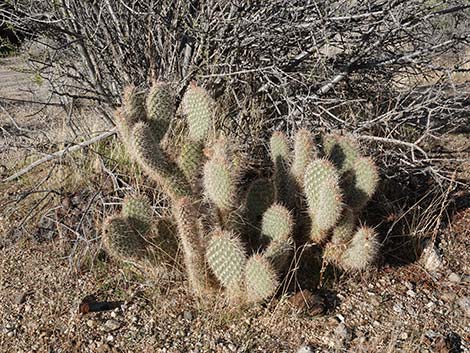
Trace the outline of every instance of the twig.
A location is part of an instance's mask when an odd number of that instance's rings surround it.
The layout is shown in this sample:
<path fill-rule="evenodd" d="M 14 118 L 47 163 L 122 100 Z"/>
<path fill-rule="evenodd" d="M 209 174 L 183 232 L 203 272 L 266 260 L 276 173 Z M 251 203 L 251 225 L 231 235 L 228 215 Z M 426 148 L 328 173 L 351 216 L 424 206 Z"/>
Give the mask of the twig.
<path fill-rule="evenodd" d="M 13 175 L 2 180 L 2 182 L 8 182 L 14 180 L 27 173 L 36 167 L 42 164 L 55 159 L 60 158 L 67 153 L 73 152 L 83 148 L 91 145 L 116 134 L 117 130 L 115 128 L 91 139 L 67 148 L 63 149 L 52 154 L 42 158 L 36 161 L 24 168 L 19 171 Z"/>

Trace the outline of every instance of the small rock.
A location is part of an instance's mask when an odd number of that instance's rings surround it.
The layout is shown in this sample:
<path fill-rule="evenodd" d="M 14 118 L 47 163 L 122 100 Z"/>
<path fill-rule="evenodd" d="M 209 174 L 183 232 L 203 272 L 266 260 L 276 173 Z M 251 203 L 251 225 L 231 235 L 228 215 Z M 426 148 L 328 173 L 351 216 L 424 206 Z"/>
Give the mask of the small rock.
<path fill-rule="evenodd" d="M 343 323 L 341 323 L 335 328 L 334 333 L 336 338 L 344 342 L 350 341 L 352 337 L 352 335 L 351 330 Z"/>
<path fill-rule="evenodd" d="M 450 275 L 449 273 L 448 280 L 451 282 L 456 283 L 460 283 L 461 281 L 461 276 L 460 276 L 457 274 L 453 272 Z"/>
<path fill-rule="evenodd" d="M 468 296 L 464 297 L 461 297 L 463 298 L 459 299 L 458 303 L 465 316 L 470 317 L 470 297 Z"/>
<path fill-rule="evenodd" d="M 191 312 L 189 311 L 184 311 L 183 314 L 183 318 L 188 321 L 191 321 L 193 318 L 193 316 Z"/>
<path fill-rule="evenodd" d="M 402 332 L 399 336 L 399 339 L 404 340 L 406 340 L 408 338 L 408 334 L 406 332 Z"/>
<path fill-rule="evenodd" d="M 425 333 L 425 336 L 432 340 L 433 339 L 438 335 L 435 331 L 431 330 L 427 330 Z"/>
<path fill-rule="evenodd" d="M 16 297 L 14 299 L 14 303 L 18 305 L 23 304 L 26 300 L 27 294 L 28 296 L 28 291 L 24 291 L 16 295 Z"/>
<path fill-rule="evenodd" d="M 107 320 L 104 325 L 106 331 L 113 331 L 118 329 L 121 325 L 117 320 L 109 319 L 111 320 Z"/>
<path fill-rule="evenodd" d="M 110 335 L 107 336 L 106 339 L 108 342 L 112 342 L 114 340 L 114 336 L 110 334 Z"/>
<path fill-rule="evenodd" d="M 411 289 L 410 289 L 405 293 L 409 296 L 412 297 L 416 297 L 416 293 Z"/>
<path fill-rule="evenodd" d="M 430 272 L 434 272 L 438 270 L 442 265 L 442 257 L 434 245 L 432 241 L 427 240 L 424 246 L 424 249 L 420 258 L 420 262 L 422 263 L 426 270 Z"/>
<path fill-rule="evenodd" d="M 236 352 L 237 348 L 236 350 L 235 344 L 234 346 L 231 342 L 230 344 L 227 345 L 229 346 L 227 346 L 230 351 L 232 352 Z"/>
<path fill-rule="evenodd" d="M 325 305 L 323 298 L 319 296 L 314 294 L 308 290 L 303 290 L 296 293 L 296 294 L 289 298 L 289 303 L 300 313 L 307 313 L 311 315 L 318 315 L 322 314 L 326 310 Z"/>
<path fill-rule="evenodd" d="M 400 303 L 396 303 L 395 305 L 394 303 L 393 309 L 397 314 L 401 314 L 403 311 L 403 305 Z"/>
<path fill-rule="evenodd" d="M 441 299 L 446 302 L 453 302 L 456 298 L 456 294 L 452 292 L 445 292 L 440 295 Z"/>
<path fill-rule="evenodd" d="M 90 319 L 90 320 L 87 321 L 86 324 L 88 327 L 93 328 L 96 326 L 96 322 L 95 321 Z"/>
<path fill-rule="evenodd" d="M 405 281 L 404 284 L 407 288 L 407 289 L 411 290 L 413 289 L 413 285 L 408 281 Z"/>
<path fill-rule="evenodd" d="M 435 309 L 436 304 L 433 302 L 432 301 L 428 302 L 425 306 L 426 308 L 432 310 L 434 307 Z"/>
<path fill-rule="evenodd" d="M 313 353 L 314 351 L 312 346 L 308 345 L 304 345 L 302 346 L 298 349 L 296 353 Z"/>

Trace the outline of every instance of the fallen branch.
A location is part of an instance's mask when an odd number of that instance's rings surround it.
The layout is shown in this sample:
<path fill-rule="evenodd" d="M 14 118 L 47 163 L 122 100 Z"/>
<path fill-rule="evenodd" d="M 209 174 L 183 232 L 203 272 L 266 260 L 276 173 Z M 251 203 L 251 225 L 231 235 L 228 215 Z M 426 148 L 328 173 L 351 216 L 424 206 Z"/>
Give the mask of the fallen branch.
<path fill-rule="evenodd" d="M 66 153 L 70 153 L 91 145 L 107 138 L 116 134 L 117 130 L 115 128 L 84 142 L 66 148 L 49 155 L 33 162 L 33 163 L 22 169 L 13 175 L 2 180 L 2 182 L 8 182 L 14 180 L 27 173 L 36 167 L 42 164 L 50 161 L 56 159 L 63 157 Z"/>

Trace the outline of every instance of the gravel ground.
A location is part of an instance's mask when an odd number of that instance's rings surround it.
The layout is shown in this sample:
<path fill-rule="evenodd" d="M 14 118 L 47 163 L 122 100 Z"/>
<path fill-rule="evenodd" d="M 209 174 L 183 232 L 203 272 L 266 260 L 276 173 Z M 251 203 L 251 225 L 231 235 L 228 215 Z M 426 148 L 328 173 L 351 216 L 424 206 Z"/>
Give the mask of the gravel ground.
<path fill-rule="evenodd" d="M 78 272 L 71 272 L 58 240 L 39 244 L 33 241 L 22 241 L 1 250 L 0 285 L 0 352 L 290 352 L 295 352 L 303 346 L 305 352 L 467 352 L 470 348 L 470 282 L 469 259 L 470 209 L 459 212 L 452 224 L 442 235 L 438 250 L 439 267 L 431 272 L 418 263 L 395 267 L 387 265 L 373 271 L 351 277 L 344 274 L 331 289 L 319 292 L 314 298 L 325 310 L 320 314 L 317 305 L 299 305 L 298 298 L 283 297 L 263 306 L 232 308 L 224 304 L 223 296 L 197 301 L 186 291 L 186 282 L 150 281 L 144 279 L 129 268 L 119 266 L 103 256 Z M 90 294 L 100 301 L 116 302 L 117 308 L 113 310 L 81 314 L 79 304 Z"/>

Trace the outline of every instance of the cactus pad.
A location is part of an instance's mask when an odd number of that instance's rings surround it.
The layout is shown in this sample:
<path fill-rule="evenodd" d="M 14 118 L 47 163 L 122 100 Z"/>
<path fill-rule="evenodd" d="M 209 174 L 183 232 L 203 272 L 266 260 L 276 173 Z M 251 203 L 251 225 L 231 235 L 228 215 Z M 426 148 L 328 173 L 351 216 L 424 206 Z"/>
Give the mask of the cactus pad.
<path fill-rule="evenodd" d="M 185 94 L 182 101 L 183 113 L 186 115 L 189 129 L 189 138 L 196 142 L 202 142 L 207 135 L 212 123 L 214 114 L 215 104 L 213 100 L 205 90 L 192 84 L 188 89 Z"/>
<path fill-rule="evenodd" d="M 147 248 L 147 244 L 142 236 L 135 230 L 131 220 L 118 216 L 107 219 L 104 225 L 103 242 L 106 248 L 112 256 L 120 260 L 134 260 L 142 258 L 145 254 Z"/>
<path fill-rule="evenodd" d="M 265 211 L 263 215 L 262 222 L 262 234 L 267 237 L 270 241 L 275 240 L 286 240 L 291 234 L 293 230 L 293 218 L 290 212 L 283 206 L 279 204 L 274 204 Z"/>
<path fill-rule="evenodd" d="M 246 262 L 246 257 L 244 249 L 239 237 L 232 233 L 218 229 L 213 232 L 213 233 L 207 247 L 206 257 L 209 266 L 220 283 L 226 288 L 230 288 L 239 287 L 243 276 L 244 267 Z"/>
<path fill-rule="evenodd" d="M 164 136 L 174 115 L 174 97 L 170 86 L 166 83 L 158 82 L 151 87 L 146 101 L 148 122 L 153 133 L 154 137 L 159 142 Z"/>
<path fill-rule="evenodd" d="M 296 133 L 294 143 L 294 157 L 291 169 L 293 175 L 300 184 L 302 184 L 304 175 L 305 169 L 310 162 L 315 158 L 315 152 L 311 134 L 308 130 L 301 129 Z"/>
<path fill-rule="evenodd" d="M 233 207 L 236 189 L 235 181 L 229 166 L 226 162 L 217 158 L 207 161 L 204 167 L 204 171 L 203 182 L 205 191 L 210 200 L 220 209 L 223 211 L 229 210 Z"/>
<path fill-rule="evenodd" d="M 323 159 L 319 159 L 314 161 L 306 167 L 304 182 L 304 189 L 307 200 L 310 215 L 312 223 L 311 237 L 314 242 L 321 243 L 327 234 L 327 231 L 335 225 L 341 215 L 342 205 L 342 197 L 339 186 L 339 179 L 335 167 L 328 161 Z"/>
<path fill-rule="evenodd" d="M 360 155 L 359 147 L 355 141 L 351 138 L 334 134 L 325 136 L 324 141 L 324 151 L 329 160 L 331 160 L 341 174 L 346 172 L 352 168 L 355 161 Z"/>
<path fill-rule="evenodd" d="M 275 293 L 279 284 L 276 273 L 269 261 L 260 254 L 256 254 L 248 259 L 245 269 L 245 281 L 247 293 L 247 298 L 249 302 L 258 302 L 267 299 Z"/>
<path fill-rule="evenodd" d="M 137 160 L 149 176 L 159 184 L 170 197 L 176 198 L 190 194 L 190 188 L 184 176 L 177 166 L 168 159 L 152 135 L 152 131 L 147 124 L 143 122 L 136 124 L 132 132 L 132 136 L 134 141 L 134 147 L 133 151 Z"/>
<path fill-rule="evenodd" d="M 357 231 L 348 245 L 341 258 L 341 266 L 346 270 L 360 270 L 365 268 L 371 264 L 375 259 L 378 253 L 380 246 L 376 232 L 372 229 L 367 227 L 360 227 Z"/>

